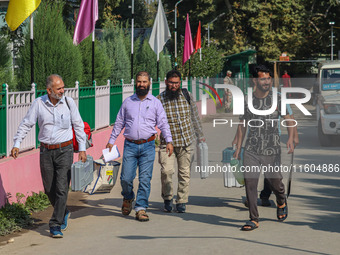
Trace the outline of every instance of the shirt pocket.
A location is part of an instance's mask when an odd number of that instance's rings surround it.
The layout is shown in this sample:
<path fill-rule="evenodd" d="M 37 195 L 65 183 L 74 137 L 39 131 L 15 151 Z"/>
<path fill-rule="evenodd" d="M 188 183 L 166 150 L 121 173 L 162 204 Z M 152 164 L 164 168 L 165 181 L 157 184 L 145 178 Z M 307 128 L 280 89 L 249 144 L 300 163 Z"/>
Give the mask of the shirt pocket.
<path fill-rule="evenodd" d="M 61 114 L 60 117 L 60 128 L 64 129 L 68 129 L 70 126 L 71 125 L 70 114 Z"/>

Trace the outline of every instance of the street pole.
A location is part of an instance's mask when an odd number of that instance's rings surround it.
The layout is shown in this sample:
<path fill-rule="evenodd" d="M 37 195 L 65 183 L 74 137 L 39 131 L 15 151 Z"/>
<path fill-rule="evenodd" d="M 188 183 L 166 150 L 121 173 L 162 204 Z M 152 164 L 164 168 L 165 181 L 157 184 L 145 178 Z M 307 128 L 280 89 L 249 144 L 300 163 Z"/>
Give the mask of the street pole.
<path fill-rule="evenodd" d="M 134 45 L 134 0 L 132 0 L 132 7 L 131 5 L 132 12 L 131 29 L 131 81 L 133 78 L 133 61 Z"/>
<path fill-rule="evenodd" d="M 175 16 L 175 27 L 174 31 L 175 35 L 175 69 L 177 69 L 177 5 L 183 1 L 184 0 L 182 0 L 178 1 L 175 5 L 175 12 L 174 10 Z"/>
<path fill-rule="evenodd" d="M 331 61 L 333 61 L 333 27 L 335 23 L 336 22 L 329 22 L 329 23 L 331 26 Z"/>
<path fill-rule="evenodd" d="M 208 47 L 210 44 L 210 24 L 216 21 L 216 20 L 226 14 L 224 13 L 222 13 L 219 15 L 214 19 L 210 22 L 208 24 Z"/>
<path fill-rule="evenodd" d="M 210 23 L 208 23 L 208 47 L 210 44 Z"/>

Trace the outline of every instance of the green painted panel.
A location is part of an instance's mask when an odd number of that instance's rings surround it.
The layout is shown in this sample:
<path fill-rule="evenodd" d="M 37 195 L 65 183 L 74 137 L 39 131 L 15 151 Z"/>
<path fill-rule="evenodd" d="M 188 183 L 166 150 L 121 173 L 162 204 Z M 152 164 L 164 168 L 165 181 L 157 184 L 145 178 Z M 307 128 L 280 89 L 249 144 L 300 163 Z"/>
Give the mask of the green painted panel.
<path fill-rule="evenodd" d="M 122 102 L 122 93 L 123 83 L 116 85 L 111 85 L 110 88 L 110 123 L 111 125 L 115 123 L 117 115 L 120 109 Z"/>

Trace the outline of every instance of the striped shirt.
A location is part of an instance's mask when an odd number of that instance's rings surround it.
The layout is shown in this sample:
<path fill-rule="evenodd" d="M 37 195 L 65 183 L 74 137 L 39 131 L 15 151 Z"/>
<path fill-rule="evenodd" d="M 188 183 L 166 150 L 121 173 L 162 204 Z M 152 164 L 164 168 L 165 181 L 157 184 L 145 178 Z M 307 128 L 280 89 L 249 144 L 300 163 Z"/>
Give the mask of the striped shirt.
<path fill-rule="evenodd" d="M 166 95 L 166 90 L 159 95 L 157 97 L 161 102 L 166 113 L 171 132 L 174 147 L 188 146 L 194 141 L 194 133 L 199 140 L 204 137 L 200 120 L 196 104 L 190 94 L 190 106 L 181 90 L 177 99 L 170 100 Z M 161 136 L 161 144 L 165 144 L 165 142 L 162 133 Z"/>

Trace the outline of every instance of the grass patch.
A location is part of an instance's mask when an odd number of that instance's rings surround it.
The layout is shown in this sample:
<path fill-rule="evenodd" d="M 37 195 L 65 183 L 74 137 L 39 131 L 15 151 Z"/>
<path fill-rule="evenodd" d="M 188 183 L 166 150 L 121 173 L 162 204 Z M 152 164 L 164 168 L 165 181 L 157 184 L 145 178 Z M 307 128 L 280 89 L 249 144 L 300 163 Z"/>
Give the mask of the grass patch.
<path fill-rule="evenodd" d="M 7 194 L 7 200 L 6 204 L 0 209 L 0 235 L 3 236 L 14 232 L 19 231 L 23 228 L 31 226 L 33 224 L 33 220 L 31 217 L 32 212 L 41 211 L 46 209 L 50 204 L 47 195 L 42 192 L 38 193 L 33 192 L 32 195 L 27 197 L 25 203 L 22 202 L 25 195 L 18 193 L 16 195 L 17 202 L 10 204 L 8 200 L 11 196 L 11 194 Z"/>

